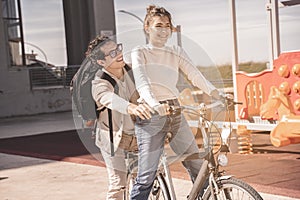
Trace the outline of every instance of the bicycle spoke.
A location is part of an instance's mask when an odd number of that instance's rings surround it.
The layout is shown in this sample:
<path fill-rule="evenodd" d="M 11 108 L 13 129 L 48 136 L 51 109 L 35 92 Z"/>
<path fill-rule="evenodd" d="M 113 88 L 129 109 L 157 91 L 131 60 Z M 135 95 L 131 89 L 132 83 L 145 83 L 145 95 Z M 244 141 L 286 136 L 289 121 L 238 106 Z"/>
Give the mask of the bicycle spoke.
<path fill-rule="evenodd" d="M 262 200 L 261 196 L 249 185 L 246 183 L 242 181 L 237 179 L 232 178 L 225 180 L 221 180 L 219 184 L 219 192 L 216 196 L 218 200 Z M 208 200 L 212 200 L 213 198 L 210 189 L 208 189 L 204 195 L 203 199 Z"/>

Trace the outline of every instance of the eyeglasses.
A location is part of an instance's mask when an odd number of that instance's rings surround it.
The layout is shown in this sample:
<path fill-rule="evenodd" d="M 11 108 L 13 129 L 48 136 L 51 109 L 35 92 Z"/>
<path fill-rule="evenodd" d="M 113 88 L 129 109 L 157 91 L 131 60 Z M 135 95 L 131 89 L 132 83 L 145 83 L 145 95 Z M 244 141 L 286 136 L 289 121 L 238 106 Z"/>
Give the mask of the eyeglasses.
<path fill-rule="evenodd" d="M 122 44 L 120 43 L 119 45 L 118 43 L 116 49 L 112 50 L 107 54 L 104 55 L 106 56 L 110 56 L 111 58 L 115 58 L 118 54 L 118 53 L 122 52 L 123 48 Z"/>

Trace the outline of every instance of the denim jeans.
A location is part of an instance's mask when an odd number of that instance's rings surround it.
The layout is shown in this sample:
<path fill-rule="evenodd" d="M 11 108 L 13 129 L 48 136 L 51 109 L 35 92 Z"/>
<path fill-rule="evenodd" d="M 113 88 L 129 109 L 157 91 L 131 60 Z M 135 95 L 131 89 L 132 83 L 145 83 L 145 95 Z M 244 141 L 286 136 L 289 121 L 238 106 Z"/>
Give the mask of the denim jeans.
<path fill-rule="evenodd" d="M 199 150 L 194 138 L 194 136 L 190 129 L 186 120 L 182 114 L 174 115 L 160 116 L 157 114 L 152 116 L 152 118 L 148 120 L 137 119 L 135 128 L 139 150 L 138 171 L 136 182 L 133 187 L 131 194 L 131 200 L 147 200 L 151 190 L 158 166 L 160 157 L 163 151 L 166 134 L 171 131 L 172 135 L 170 146 L 174 152 L 178 155 L 185 153 L 197 153 Z M 188 161 L 184 161 L 183 164 L 188 171 L 193 180 L 195 179 L 203 162 L 200 158 L 196 160 Z"/>

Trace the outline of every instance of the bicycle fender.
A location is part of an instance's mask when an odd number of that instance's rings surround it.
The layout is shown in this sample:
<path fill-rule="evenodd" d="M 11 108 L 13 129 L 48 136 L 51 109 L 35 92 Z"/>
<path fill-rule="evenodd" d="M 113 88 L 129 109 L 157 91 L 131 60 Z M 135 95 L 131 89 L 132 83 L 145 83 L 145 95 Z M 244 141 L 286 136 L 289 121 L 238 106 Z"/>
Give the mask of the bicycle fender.
<path fill-rule="evenodd" d="M 232 175 L 227 175 L 219 177 L 218 176 L 217 180 L 227 180 L 231 178 L 232 177 L 234 176 Z"/>

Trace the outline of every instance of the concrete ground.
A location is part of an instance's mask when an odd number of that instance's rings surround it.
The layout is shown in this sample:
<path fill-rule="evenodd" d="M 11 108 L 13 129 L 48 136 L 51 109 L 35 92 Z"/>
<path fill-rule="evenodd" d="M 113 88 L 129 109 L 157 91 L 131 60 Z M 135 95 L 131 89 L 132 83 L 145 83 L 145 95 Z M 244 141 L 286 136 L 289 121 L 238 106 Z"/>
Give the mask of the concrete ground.
<path fill-rule="evenodd" d="M 101 200 L 105 199 L 105 194 L 107 190 L 107 176 L 105 167 L 69 162 L 57 161 L 0 153 L 0 199 L 7 200 L 55 200 L 63 200 L 74 199 L 78 200 L 87 199 L 91 200 L 96 199 Z M 293 154 L 288 151 L 279 152 L 277 156 L 261 153 L 245 156 L 242 160 L 234 154 L 229 157 L 233 159 L 233 163 L 229 165 L 228 169 L 232 168 L 231 172 L 235 172 L 236 175 L 245 179 L 258 190 L 265 200 L 291 200 L 300 199 L 300 189 L 297 185 L 290 190 L 277 185 L 281 182 L 285 182 L 299 180 L 300 168 L 298 152 Z M 0 120 L 0 137 L 5 138 L 67 130 L 71 130 L 75 128 L 72 117 L 72 113 L 68 112 L 58 113 L 22 117 L 6 118 Z M 175 189 L 178 199 L 185 199 L 188 192 L 191 187 L 191 183 L 187 180 L 177 171 L 174 179 Z M 254 165 L 259 165 L 269 159 L 272 170 L 270 170 L 270 166 L 259 166 L 264 172 L 270 171 L 269 179 L 265 181 L 265 176 L 260 176 L 258 172 L 245 168 L 249 159 L 255 159 Z M 294 166 L 292 168 L 284 169 L 280 166 L 284 164 L 284 161 L 290 163 L 291 159 Z M 276 169 L 281 171 L 280 176 L 276 176 Z M 255 182 L 260 177 L 263 179 Z M 284 191 L 278 193 L 279 189 Z M 293 169 L 292 173 L 288 170 Z"/>

